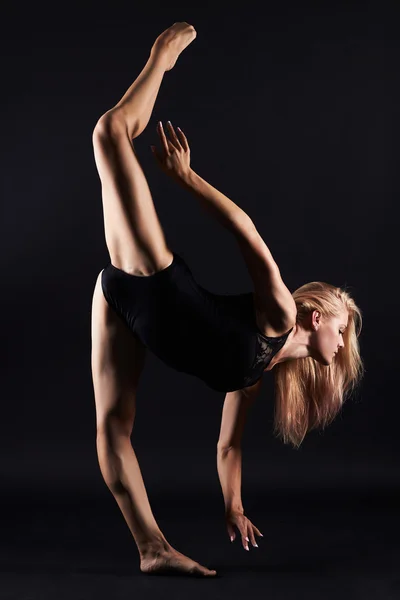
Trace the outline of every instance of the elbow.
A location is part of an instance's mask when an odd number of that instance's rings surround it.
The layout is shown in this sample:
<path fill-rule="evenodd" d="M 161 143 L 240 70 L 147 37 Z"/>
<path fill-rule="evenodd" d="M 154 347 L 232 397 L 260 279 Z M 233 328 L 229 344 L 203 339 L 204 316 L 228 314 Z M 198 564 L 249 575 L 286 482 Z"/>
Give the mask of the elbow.
<path fill-rule="evenodd" d="M 240 449 L 240 444 L 232 444 L 222 443 L 218 442 L 217 447 L 217 454 L 223 456 L 230 452 L 231 451 L 236 449 L 236 450 Z"/>
<path fill-rule="evenodd" d="M 217 452 L 220 453 L 226 452 L 231 447 L 229 444 L 218 442 L 217 445 Z"/>

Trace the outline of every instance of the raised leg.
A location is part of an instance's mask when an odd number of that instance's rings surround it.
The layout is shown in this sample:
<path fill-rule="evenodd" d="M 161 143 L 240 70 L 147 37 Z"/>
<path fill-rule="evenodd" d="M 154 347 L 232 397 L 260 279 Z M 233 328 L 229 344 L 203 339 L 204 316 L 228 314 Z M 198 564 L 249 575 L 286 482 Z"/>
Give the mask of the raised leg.
<path fill-rule="evenodd" d="M 93 143 L 95 160 L 101 182 L 106 243 L 109 251 L 111 261 L 115 266 L 132 274 L 146 276 L 164 268 L 171 263 L 173 256 L 167 245 L 164 233 L 158 218 L 148 184 L 135 152 L 132 142 L 143 130 L 149 121 L 164 74 L 174 65 L 180 53 L 197 36 L 194 28 L 186 23 L 176 23 L 160 35 L 152 46 L 149 58 L 142 71 L 118 103 L 101 117 L 95 127 L 93 134 Z"/>

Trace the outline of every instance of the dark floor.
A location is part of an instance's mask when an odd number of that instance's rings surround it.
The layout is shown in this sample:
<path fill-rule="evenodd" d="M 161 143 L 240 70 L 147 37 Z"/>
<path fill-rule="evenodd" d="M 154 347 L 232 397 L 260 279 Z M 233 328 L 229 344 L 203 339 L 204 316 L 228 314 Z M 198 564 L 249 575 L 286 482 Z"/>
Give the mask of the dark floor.
<path fill-rule="evenodd" d="M 399 492 L 390 490 L 372 491 L 327 490 L 304 494 L 286 491 L 283 497 L 273 494 L 258 496 L 246 513 L 264 535 L 257 548 L 243 549 L 238 540 L 231 544 L 226 531 L 220 498 L 200 495 L 169 497 L 153 496 L 153 511 L 166 538 L 176 549 L 218 573 L 218 577 L 203 580 L 186 577 L 147 576 L 140 572 L 136 545 L 110 492 L 106 489 L 95 494 L 74 495 L 22 494 L 12 499 L 4 493 L 2 497 L 0 599 L 5 600 L 55 600 L 156 598 L 166 595 L 174 599 L 194 597 L 241 599 L 261 596 L 278 600 L 303 599 L 357 599 L 400 600 Z"/>

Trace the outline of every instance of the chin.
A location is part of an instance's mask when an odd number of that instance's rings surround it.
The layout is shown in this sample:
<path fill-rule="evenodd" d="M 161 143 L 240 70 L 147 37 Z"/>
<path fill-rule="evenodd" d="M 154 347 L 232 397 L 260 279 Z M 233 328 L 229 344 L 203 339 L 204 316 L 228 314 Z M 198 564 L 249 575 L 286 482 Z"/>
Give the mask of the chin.
<path fill-rule="evenodd" d="M 310 356 L 317 362 L 325 366 L 329 366 L 332 362 L 333 358 L 328 359 L 322 354 L 316 350 L 314 349 L 315 350 L 310 352 Z"/>
<path fill-rule="evenodd" d="M 329 359 L 328 359 L 321 355 L 317 356 L 319 357 L 315 357 L 315 360 L 321 364 L 325 366 L 327 366 L 331 365 L 333 361 L 333 357 Z"/>

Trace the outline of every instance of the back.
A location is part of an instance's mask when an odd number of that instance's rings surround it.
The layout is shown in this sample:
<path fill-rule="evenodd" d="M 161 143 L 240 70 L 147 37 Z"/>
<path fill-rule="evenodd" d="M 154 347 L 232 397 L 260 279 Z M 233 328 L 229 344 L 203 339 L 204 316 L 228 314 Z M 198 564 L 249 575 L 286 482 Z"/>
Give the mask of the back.
<path fill-rule="evenodd" d="M 237 390 L 252 384 L 262 376 L 265 367 L 282 345 L 282 338 L 266 338 L 257 328 L 252 292 L 233 295 L 220 295 L 210 292 L 197 283 L 184 259 L 174 251 L 174 259 L 169 267 L 150 276 L 140 277 L 129 274 L 109 264 L 102 273 L 102 288 L 106 300 L 120 316 L 135 335 L 163 362 L 176 370 L 198 377 L 214 390 L 225 392 Z"/>

